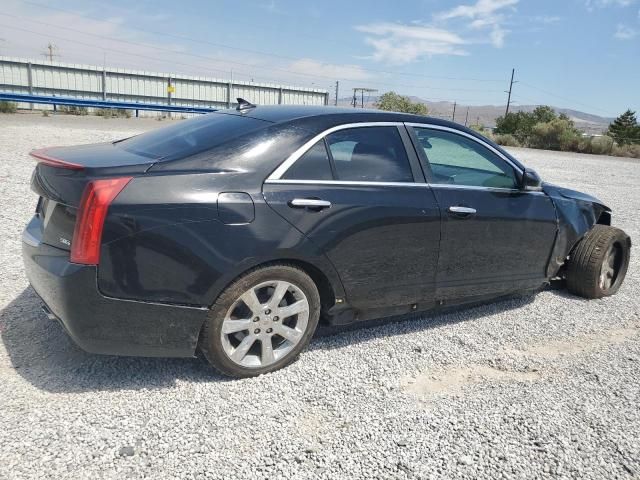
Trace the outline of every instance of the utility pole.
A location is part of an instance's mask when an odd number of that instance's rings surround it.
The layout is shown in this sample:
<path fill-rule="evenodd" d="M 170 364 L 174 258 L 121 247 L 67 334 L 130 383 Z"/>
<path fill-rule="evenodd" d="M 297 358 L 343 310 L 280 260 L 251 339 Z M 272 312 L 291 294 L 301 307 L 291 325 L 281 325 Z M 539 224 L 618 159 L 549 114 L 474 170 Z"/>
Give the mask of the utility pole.
<path fill-rule="evenodd" d="M 467 107 L 466 113 L 464 126 L 467 127 L 468 125 L 469 109 L 469 107 Z"/>
<path fill-rule="evenodd" d="M 373 93 L 378 91 L 379 90 L 375 89 L 360 87 L 354 87 L 353 90 L 352 106 L 356 109 L 358 103 L 357 94 L 359 91 L 361 94 L 361 108 L 364 108 L 364 94 L 365 92 L 369 93 Z"/>
<path fill-rule="evenodd" d="M 335 106 L 338 106 L 339 90 L 339 81 L 336 81 L 335 86 Z"/>
<path fill-rule="evenodd" d="M 457 102 L 455 101 L 454 101 L 452 117 L 452 121 L 455 121 L 455 115 Z"/>
<path fill-rule="evenodd" d="M 47 46 L 45 47 L 47 51 L 40 54 L 49 59 L 50 62 L 53 62 L 53 57 L 56 57 L 60 55 L 53 53 L 55 52 L 53 51 L 58 49 L 58 47 L 49 42 Z"/>
<path fill-rule="evenodd" d="M 514 83 L 519 83 L 516 81 L 514 81 L 514 77 L 515 69 L 512 69 L 510 84 L 508 92 L 506 90 L 505 93 L 508 93 L 508 98 L 505 113 L 505 117 L 509 112 L 510 103 L 511 99 L 512 89 Z"/>

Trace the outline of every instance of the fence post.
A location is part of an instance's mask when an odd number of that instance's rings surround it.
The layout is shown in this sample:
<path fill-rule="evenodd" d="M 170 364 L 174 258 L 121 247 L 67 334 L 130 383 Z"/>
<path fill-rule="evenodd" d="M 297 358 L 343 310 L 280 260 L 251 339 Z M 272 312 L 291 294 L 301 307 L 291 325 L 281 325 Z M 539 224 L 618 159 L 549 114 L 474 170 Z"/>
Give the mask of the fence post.
<path fill-rule="evenodd" d="M 30 61 L 27 65 L 28 69 L 28 87 L 29 95 L 33 95 L 33 79 L 32 64 Z M 33 111 L 34 105 L 35 104 L 31 103 L 29 105 L 29 109 Z"/>
<path fill-rule="evenodd" d="M 281 87 L 280 86 L 279 91 L 278 104 L 280 104 L 280 106 L 283 102 L 283 88 Z"/>
<path fill-rule="evenodd" d="M 107 96 L 106 77 L 106 69 L 103 68 L 102 75 L 102 100 L 105 101 L 106 101 Z"/>
<path fill-rule="evenodd" d="M 232 105 L 232 90 L 233 86 L 231 81 L 230 80 L 227 84 L 227 108 L 229 108 L 230 109 Z"/>

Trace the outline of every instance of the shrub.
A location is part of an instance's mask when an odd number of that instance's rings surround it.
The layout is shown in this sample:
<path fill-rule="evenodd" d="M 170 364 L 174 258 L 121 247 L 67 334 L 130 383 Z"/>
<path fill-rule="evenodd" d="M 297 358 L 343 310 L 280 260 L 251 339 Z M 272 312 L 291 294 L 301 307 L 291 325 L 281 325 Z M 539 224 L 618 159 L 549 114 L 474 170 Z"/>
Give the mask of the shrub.
<path fill-rule="evenodd" d="M 88 111 L 87 107 L 81 106 L 60 106 L 59 111 L 66 114 L 83 116 L 88 115 Z"/>
<path fill-rule="evenodd" d="M 16 103 L 12 102 L 4 101 L 0 101 L 0 113 L 14 113 L 17 111 L 17 107 Z"/>
<path fill-rule="evenodd" d="M 494 141 L 500 145 L 505 146 L 515 147 L 519 147 L 522 145 L 515 136 L 510 134 L 504 134 L 500 135 L 495 135 Z"/>
<path fill-rule="evenodd" d="M 400 95 L 392 91 L 391 92 L 387 92 L 380 96 L 375 106 L 381 110 L 401 112 L 422 115 L 426 115 L 428 111 L 427 107 L 422 103 L 412 101 L 409 97 Z"/>
<path fill-rule="evenodd" d="M 631 144 L 619 145 L 615 144 L 611 152 L 612 155 L 621 157 L 640 158 L 640 144 Z"/>
<path fill-rule="evenodd" d="M 100 116 L 107 118 L 113 117 L 122 118 L 130 118 L 131 114 L 129 110 L 123 109 L 102 108 L 95 111 L 95 115 Z"/>
<path fill-rule="evenodd" d="M 591 138 L 590 145 L 590 150 L 588 153 L 596 154 L 607 155 L 611 154 L 613 148 L 614 142 L 613 138 L 609 136 L 605 135 L 605 136 Z"/>
<path fill-rule="evenodd" d="M 562 119 L 557 118 L 549 122 L 539 123 L 533 127 L 529 141 L 531 147 L 537 148 L 568 151 L 577 149 L 579 143 L 581 138 L 579 133 L 575 128 L 570 120 Z"/>

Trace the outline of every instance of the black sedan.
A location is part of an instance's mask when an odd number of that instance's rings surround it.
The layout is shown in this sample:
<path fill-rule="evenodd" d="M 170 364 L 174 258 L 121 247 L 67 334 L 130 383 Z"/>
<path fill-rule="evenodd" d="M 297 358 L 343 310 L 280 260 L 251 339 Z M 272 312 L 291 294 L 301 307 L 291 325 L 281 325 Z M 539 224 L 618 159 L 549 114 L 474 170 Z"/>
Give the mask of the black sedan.
<path fill-rule="evenodd" d="M 36 212 L 23 233 L 23 255 L 27 275 L 50 317 L 59 321 L 78 345 L 89 352 L 123 355 L 192 357 L 199 349 L 215 367 L 225 374 L 244 378 L 276 370 L 292 362 L 309 342 L 319 321 L 334 325 L 478 301 L 539 289 L 553 280 L 565 281 L 570 292 L 592 299 L 615 293 L 624 279 L 629 261 L 630 237 L 611 225 L 611 210 L 589 195 L 546 183 L 500 147 L 475 132 L 444 120 L 396 113 L 323 107 L 256 107 L 240 99 L 238 109 L 220 111 L 113 143 L 44 149 L 31 153 L 38 160 L 31 186 L 39 196 Z"/>

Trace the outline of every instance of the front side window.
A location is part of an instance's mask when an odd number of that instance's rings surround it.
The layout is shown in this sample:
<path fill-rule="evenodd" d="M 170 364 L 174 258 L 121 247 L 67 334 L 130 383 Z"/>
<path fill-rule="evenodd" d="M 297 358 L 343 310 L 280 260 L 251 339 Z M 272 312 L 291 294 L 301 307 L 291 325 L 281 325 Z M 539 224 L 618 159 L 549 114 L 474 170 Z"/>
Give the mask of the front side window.
<path fill-rule="evenodd" d="M 431 182 L 438 184 L 450 184 L 457 185 L 515 189 L 519 187 L 514 169 L 506 162 L 488 149 L 472 139 L 450 132 L 433 129 L 414 127 L 415 133 L 428 161 L 427 169 L 431 172 Z"/>
<path fill-rule="evenodd" d="M 372 127 L 361 127 L 341 130 L 327 135 L 326 139 L 335 165 L 337 180 L 350 181 L 397 182 L 413 182 L 413 177 L 402 139 L 396 127 L 390 126 Z"/>

